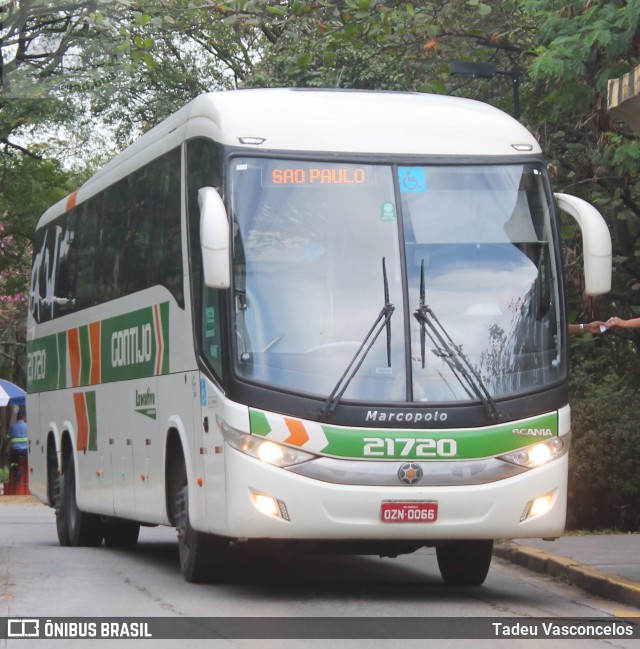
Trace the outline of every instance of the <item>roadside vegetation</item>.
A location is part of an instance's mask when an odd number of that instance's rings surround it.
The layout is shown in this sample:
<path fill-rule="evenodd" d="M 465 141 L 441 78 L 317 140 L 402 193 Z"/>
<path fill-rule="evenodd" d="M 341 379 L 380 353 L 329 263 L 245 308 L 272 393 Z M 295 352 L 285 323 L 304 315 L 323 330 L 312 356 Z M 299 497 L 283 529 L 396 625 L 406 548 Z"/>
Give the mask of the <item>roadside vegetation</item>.
<path fill-rule="evenodd" d="M 0 375 L 25 386 L 25 328 L 32 236 L 38 217 L 46 207 L 67 194 L 115 152 L 202 91 L 240 87 L 279 86 L 392 89 L 465 95 L 513 112 L 512 76 L 505 74 L 488 80 L 448 76 L 452 60 L 492 62 L 499 70 L 519 74 L 522 121 L 538 138 L 554 170 L 555 189 L 578 195 L 598 206 L 608 222 L 614 245 L 614 284 L 611 294 L 593 300 L 582 297 L 580 239 L 571 222 L 562 223 L 571 321 L 640 316 L 640 144 L 630 128 L 607 113 L 607 81 L 632 70 L 640 61 L 640 0 L 432 0 L 341 0 L 334 2 L 303 0 L 103 0 L 84 2 L 9 0 L 0 6 L 0 46 L 2 77 L 0 111 Z M 572 343 L 571 399 L 573 418 L 573 452 L 570 479 L 569 528 L 640 530 L 640 453 L 638 449 L 640 398 L 640 330 L 616 329 L 601 336 L 576 338 Z"/>

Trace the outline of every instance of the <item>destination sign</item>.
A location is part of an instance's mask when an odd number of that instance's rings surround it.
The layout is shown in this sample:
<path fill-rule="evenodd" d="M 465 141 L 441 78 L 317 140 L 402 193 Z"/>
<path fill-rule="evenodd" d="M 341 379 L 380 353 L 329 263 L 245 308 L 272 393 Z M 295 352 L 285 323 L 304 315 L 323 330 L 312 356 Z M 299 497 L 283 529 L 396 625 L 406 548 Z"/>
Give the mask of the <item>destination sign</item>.
<path fill-rule="evenodd" d="M 331 185 L 363 185 L 368 182 L 367 169 L 360 167 L 352 167 L 321 166 L 316 167 L 290 167 L 276 168 L 272 170 L 268 180 L 269 186 L 300 185 L 326 186 Z"/>

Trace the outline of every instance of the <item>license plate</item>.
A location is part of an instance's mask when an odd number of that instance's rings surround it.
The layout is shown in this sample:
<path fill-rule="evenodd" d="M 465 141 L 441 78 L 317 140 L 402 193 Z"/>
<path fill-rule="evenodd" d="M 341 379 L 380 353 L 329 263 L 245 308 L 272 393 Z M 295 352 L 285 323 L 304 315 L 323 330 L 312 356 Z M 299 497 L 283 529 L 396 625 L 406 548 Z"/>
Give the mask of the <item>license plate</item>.
<path fill-rule="evenodd" d="M 437 521 L 438 509 L 438 505 L 437 501 L 383 501 L 381 505 L 381 521 L 385 523 L 431 523 Z"/>

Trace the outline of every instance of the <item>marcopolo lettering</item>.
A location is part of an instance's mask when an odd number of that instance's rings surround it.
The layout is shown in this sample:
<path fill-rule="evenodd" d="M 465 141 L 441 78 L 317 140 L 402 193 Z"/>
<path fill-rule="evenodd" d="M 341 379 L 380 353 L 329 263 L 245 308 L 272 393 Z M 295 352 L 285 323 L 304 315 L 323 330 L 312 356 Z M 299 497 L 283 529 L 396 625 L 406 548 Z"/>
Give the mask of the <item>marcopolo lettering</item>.
<path fill-rule="evenodd" d="M 147 323 L 140 326 L 122 330 L 116 331 L 111 335 L 111 361 L 112 367 L 120 367 L 148 362 L 152 359 L 153 342 L 153 333 L 151 323 Z"/>
<path fill-rule="evenodd" d="M 433 422 L 445 422 L 448 418 L 447 412 L 435 411 L 422 412 L 408 411 L 388 411 L 368 410 L 365 419 L 366 422 L 387 422 L 410 423 Z"/>

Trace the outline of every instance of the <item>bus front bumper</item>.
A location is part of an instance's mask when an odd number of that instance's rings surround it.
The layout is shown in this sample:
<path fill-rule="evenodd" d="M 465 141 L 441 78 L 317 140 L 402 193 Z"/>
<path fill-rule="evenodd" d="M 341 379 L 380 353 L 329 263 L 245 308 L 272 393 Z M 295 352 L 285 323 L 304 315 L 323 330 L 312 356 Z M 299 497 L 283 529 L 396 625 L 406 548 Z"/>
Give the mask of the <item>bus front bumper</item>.
<path fill-rule="evenodd" d="M 225 449 L 226 479 L 226 516 L 217 519 L 208 514 L 205 521 L 194 521 L 194 528 L 234 538 L 255 539 L 360 540 L 374 539 L 399 540 L 431 540 L 521 538 L 531 537 L 552 538 L 561 535 L 565 526 L 568 458 L 566 454 L 544 466 L 498 481 L 477 485 L 453 486 L 361 486 L 334 484 L 302 476 L 267 464 L 243 454 L 227 445 Z M 417 508 L 423 513 L 411 513 Z"/>

